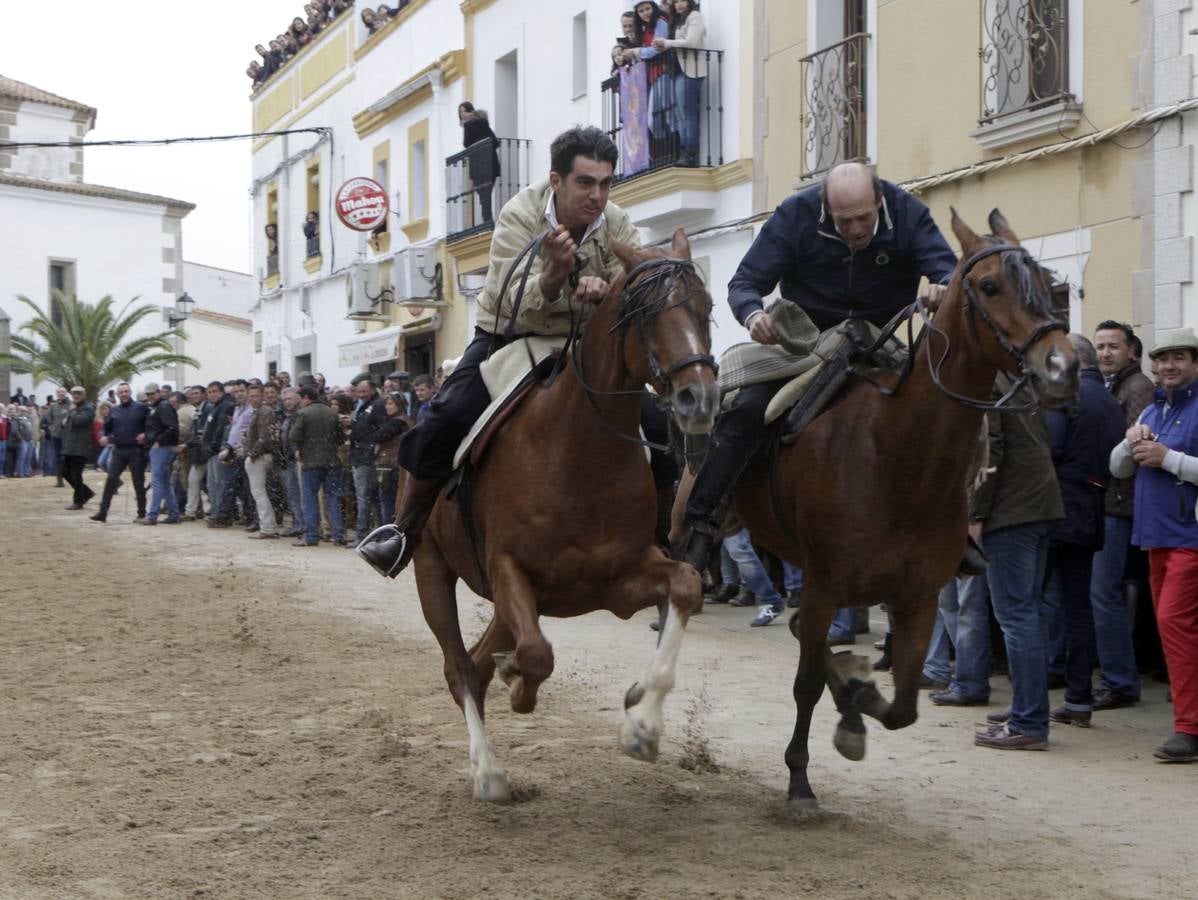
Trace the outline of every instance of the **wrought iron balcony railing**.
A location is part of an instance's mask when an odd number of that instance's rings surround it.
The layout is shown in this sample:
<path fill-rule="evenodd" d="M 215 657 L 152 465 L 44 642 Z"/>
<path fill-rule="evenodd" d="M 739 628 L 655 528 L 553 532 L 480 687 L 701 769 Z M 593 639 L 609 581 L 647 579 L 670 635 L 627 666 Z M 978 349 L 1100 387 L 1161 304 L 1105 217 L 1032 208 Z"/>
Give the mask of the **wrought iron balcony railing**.
<path fill-rule="evenodd" d="M 446 159 L 447 240 L 458 240 L 492 228 L 495 216 L 505 203 L 530 183 L 529 168 L 530 140 L 504 138 L 486 138 Z"/>
<path fill-rule="evenodd" d="M 1037 109 L 1071 98 L 1068 82 L 1068 38 L 1066 14 L 1068 0 L 981 0 L 982 37 L 979 53 L 983 68 L 980 124 L 985 125 L 1017 112 Z"/>
<path fill-rule="evenodd" d="M 722 129 L 722 51 L 678 48 L 668 50 L 632 66 L 622 66 L 601 84 L 604 128 L 621 149 L 614 180 L 618 181 L 671 167 L 715 167 L 723 164 Z"/>
<path fill-rule="evenodd" d="M 817 175 L 842 162 L 867 159 L 866 68 L 869 34 L 858 33 L 828 47 L 800 59 L 801 108 L 804 148 L 800 169 L 804 177 Z"/>
<path fill-rule="evenodd" d="M 306 243 L 306 257 L 310 259 L 321 254 L 320 238 L 319 234 L 305 237 Z"/>
<path fill-rule="evenodd" d="M 267 276 L 274 276 L 279 274 L 278 259 L 278 252 L 267 254 L 266 267 Z"/>

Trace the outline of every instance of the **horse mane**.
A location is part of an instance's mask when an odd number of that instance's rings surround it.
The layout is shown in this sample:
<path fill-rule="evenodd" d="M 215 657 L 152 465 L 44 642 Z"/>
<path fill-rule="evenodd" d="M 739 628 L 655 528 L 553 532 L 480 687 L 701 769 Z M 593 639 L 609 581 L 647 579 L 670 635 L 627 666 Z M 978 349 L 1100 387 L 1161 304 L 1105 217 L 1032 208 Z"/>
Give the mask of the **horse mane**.
<path fill-rule="evenodd" d="M 650 322 L 667 309 L 683 306 L 701 332 L 703 339 L 710 344 L 710 309 L 704 317 L 690 300 L 696 294 L 706 292 L 703 283 L 690 260 L 677 260 L 661 255 L 643 260 L 642 264 L 655 258 L 669 261 L 676 264 L 657 266 L 638 276 L 632 285 L 626 279 L 620 298 L 614 322 L 609 331 L 624 334 L 632 323 L 640 327 Z M 680 281 L 686 281 L 686 293 L 671 302 Z"/>
<path fill-rule="evenodd" d="M 1017 247 L 999 254 L 1003 274 L 1010 282 L 1029 310 L 1038 315 L 1048 318 L 1055 318 L 1052 306 L 1051 288 L 1052 280 L 1052 271 L 1042 266 L 1025 248 Z M 1007 239 L 988 233 L 982 238 L 992 245 L 1011 243 Z"/>

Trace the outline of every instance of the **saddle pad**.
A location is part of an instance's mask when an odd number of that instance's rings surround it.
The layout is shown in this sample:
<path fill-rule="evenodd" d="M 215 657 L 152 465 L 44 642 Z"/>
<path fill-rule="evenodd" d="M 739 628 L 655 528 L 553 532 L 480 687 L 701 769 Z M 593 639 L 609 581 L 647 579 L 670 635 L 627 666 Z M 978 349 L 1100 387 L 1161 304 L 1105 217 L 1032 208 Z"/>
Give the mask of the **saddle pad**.
<path fill-rule="evenodd" d="M 813 381 L 823 365 L 823 361 L 816 357 L 811 357 L 813 364 L 811 368 L 790 380 L 777 392 L 768 405 L 765 413 L 764 422 L 768 425 L 787 413 L 799 400 Z"/>
<path fill-rule="evenodd" d="M 493 353 L 480 367 L 480 374 L 492 400 L 490 404 L 478 418 L 457 449 L 454 459 L 454 468 L 458 468 L 467 457 L 472 445 L 493 417 L 520 385 L 533 367 L 563 348 L 567 339 L 563 336 L 553 337 L 531 336 L 517 340 Z"/>

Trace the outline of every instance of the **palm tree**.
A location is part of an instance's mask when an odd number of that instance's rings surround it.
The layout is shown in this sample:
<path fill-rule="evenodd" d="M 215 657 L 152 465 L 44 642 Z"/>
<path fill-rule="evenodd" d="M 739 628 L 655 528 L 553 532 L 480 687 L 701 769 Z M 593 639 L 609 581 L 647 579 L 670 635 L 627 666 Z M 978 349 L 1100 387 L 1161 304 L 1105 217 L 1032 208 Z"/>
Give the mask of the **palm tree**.
<path fill-rule="evenodd" d="M 175 352 L 170 338 L 186 336 L 181 330 L 174 328 L 157 335 L 135 338 L 126 342 L 129 332 L 144 318 L 158 313 L 159 307 L 148 304 L 129 309 L 135 298 L 114 314 L 112 296 L 104 296 L 96 305 L 83 302 L 55 290 L 52 314 L 48 314 L 24 295 L 17 298 L 34 312 L 34 318 L 20 326 L 21 333 L 11 336 L 12 353 L 0 354 L 0 365 L 10 365 L 14 372 L 33 375 L 35 383 L 46 379 L 67 388 L 77 385 L 84 387 L 89 399 L 95 401 L 101 389 L 116 382 L 126 381 L 140 373 L 178 364 L 198 367 L 199 363 L 191 357 Z M 56 324 L 54 314 L 60 314 L 61 322 Z"/>

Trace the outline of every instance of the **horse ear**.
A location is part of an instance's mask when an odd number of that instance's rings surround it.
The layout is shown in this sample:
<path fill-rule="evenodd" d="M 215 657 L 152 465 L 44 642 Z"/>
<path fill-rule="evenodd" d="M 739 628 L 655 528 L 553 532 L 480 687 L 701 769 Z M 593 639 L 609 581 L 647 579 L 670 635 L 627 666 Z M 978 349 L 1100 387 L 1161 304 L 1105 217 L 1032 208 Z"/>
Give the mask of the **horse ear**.
<path fill-rule="evenodd" d="M 638 265 L 640 261 L 637 250 L 631 246 L 621 242 L 613 238 L 610 242 L 610 247 L 612 251 L 623 265 L 626 272 L 630 271 Z"/>
<path fill-rule="evenodd" d="M 674 257 L 680 259 L 691 259 L 691 251 L 688 237 L 684 228 L 679 227 L 673 235 L 672 246 Z"/>
<path fill-rule="evenodd" d="M 976 244 L 979 240 L 977 236 L 958 214 L 954 207 L 950 207 L 951 215 L 951 226 L 953 231 L 961 245 L 963 256 L 968 255 L 970 251 Z"/>
<path fill-rule="evenodd" d="M 1011 229 L 1007 221 L 998 208 L 994 208 L 989 215 L 988 222 L 993 234 L 1006 240 L 1012 243 L 1019 243 L 1019 239 Z"/>

